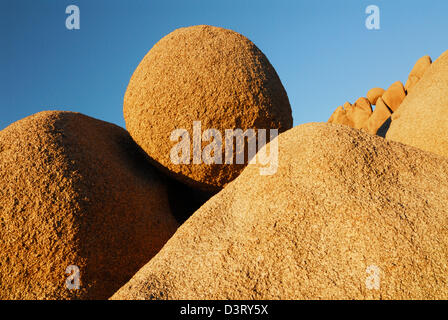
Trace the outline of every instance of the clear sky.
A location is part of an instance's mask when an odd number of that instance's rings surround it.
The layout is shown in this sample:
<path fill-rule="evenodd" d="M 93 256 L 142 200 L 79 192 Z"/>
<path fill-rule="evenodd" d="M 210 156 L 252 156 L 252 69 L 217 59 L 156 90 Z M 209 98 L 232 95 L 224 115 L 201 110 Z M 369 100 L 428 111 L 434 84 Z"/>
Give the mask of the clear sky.
<path fill-rule="evenodd" d="M 204 0 L 81 0 L 0 0 L 0 129 L 17 120 L 42 110 L 67 110 L 76 111 L 123 126 L 122 101 L 129 79 L 141 59 L 160 38 L 179 27 L 202 24 L 207 24 L 232 29 L 251 39 L 266 55 L 276 69 L 288 94 L 292 106 L 295 125 L 315 121 L 326 121 L 336 107 L 347 101 L 353 102 L 374 86 L 386 87 L 398 79 L 404 82 L 416 59 L 427 54 L 435 59 L 448 48 L 448 1 L 444 0 L 289 0 L 228 0 L 224 1 Z M 380 8 L 380 30 L 369 30 L 365 27 L 366 7 L 373 4 Z M 80 8 L 80 30 L 68 30 L 65 25 L 66 15 L 65 10 L 72 3 Z"/>

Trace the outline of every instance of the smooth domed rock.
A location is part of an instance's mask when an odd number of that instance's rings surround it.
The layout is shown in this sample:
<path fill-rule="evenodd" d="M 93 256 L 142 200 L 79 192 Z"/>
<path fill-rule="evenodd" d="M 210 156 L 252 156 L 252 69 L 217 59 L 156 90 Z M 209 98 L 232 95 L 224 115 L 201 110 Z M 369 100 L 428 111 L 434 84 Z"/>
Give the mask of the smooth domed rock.
<path fill-rule="evenodd" d="M 144 153 L 134 142 L 125 130 L 115 125 L 72 112 L 49 111 L 35 114 L 12 124 L 0 132 L 0 299 L 107 299 L 156 253 L 176 230 L 177 225 L 170 213 L 165 187 L 155 170 L 148 162 Z M 78 266 L 80 273 L 80 289 L 69 289 L 65 286 L 70 274 L 66 274 L 67 266 Z M 76 285 L 74 279 L 71 284 Z"/>
<path fill-rule="evenodd" d="M 396 81 L 398 82 L 393 83 L 385 92 L 382 96 L 382 98 L 384 102 L 393 112 L 397 111 L 397 110 L 402 102 L 406 96 L 406 94 L 403 85 L 400 81 Z"/>
<path fill-rule="evenodd" d="M 383 102 L 382 98 L 378 98 L 376 101 L 376 106 L 373 112 L 369 118 L 367 124 L 367 131 L 371 134 L 377 134 L 378 130 L 385 122 L 391 115 L 391 113 L 387 106 Z"/>
<path fill-rule="evenodd" d="M 390 128 L 386 136 L 387 139 L 401 142 L 428 151 L 448 157 L 448 54 L 448 50 L 432 64 L 417 84 L 405 99 L 397 112 L 393 114 Z"/>
<path fill-rule="evenodd" d="M 347 111 L 347 117 L 353 124 L 352 128 L 353 127 L 357 129 L 366 129 L 367 127 L 367 122 L 369 118 L 372 113 L 372 109 L 369 101 L 365 98 L 362 97 L 357 100 L 349 111 Z"/>
<path fill-rule="evenodd" d="M 407 81 L 405 85 L 405 90 L 409 93 L 415 85 L 423 76 L 426 71 L 430 66 L 432 62 L 431 58 L 428 56 L 424 56 L 418 60 L 414 66 L 410 73 Z"/>
<path fill-rule="evenodd" d="M 267 176 L 260 175 L 259 166 L 249 165 L 238 178 L 210 200 L 182 225 L 160 252 L 111 298 L 114 299 L 444 299 L 448 298 L 446 262 L 448 247 L 447 211 L 448 195 L 448 159 L 340 125 L 330 124 L 307 124 L 289 130 L 278 137 L 279 154 L 277 174 Z"/>
<path fill-rule="evenodd" d="M 216 129 L 221 133 L 224 142 L 225 129 L 279 129 L 280 133 L 292 127 L 291 107 L 285 90 L 276 72 L 264 54 L 247 38 L 233 31 L 216 27 L 202 25 L 178 29 L 161 39 L 148 53 L 139 64 L 130 81 L 124 99 L 124 115 L 127 128 L 133 138 L 161 168 L 183 182 L 204 190 L 219 190 L 238 175 L 246 164 L 205 164 L 199 158 L 199 164 L 193 162 L 193 152 L 188 155 L 181 154 L 191 163 L 174 164 L 170 157 L 171 151 L 178 141 L 170 141 L 170 135 L 174 130 L 183 129 L 188 131 L 191 144 L 193 146 L 193 121 L 201 121 L 201 130 Z M 211 143 L 203 141 L 201 150 Z"/>
<path fill-rule="evenodd" d="M 384 94 L 385 90 L 381 88 L 373 88 L 368 91 L 366 96 L 369 101 L 371 104 L 372 105 L 376 105 L 377 100 Z"/>

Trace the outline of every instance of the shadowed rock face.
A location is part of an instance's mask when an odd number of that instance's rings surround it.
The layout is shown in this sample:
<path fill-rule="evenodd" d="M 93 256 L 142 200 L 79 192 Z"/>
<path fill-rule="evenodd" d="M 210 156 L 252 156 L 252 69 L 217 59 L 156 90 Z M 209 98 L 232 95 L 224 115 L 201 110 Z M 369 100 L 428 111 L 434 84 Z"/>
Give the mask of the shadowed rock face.
<path fill-rule="evenodd" d="M 163 180 L 167 187 L 168 198 L 172 214 L 175 218 L 178 223 L 181 224 L 186 221 L 189 217 L 205 203 L 214 195 L 213 193 L 202 191 L 191 187 L 174 179 L 164 175 Z"/>
<path fill-rule="evenodd" d="M 203 25 L 175 30 L 157 43 L 143 59 L 135 71 L 129 83 L 124 99 L 124 114 L 127 129 L 137 143 L 141 146 L 160 168 L 182 182 L 206 191 L 218 191 L 239 174 L 246 165 L 224 164 L 192 164 L 194 152 L 190 152 L 190 164 L 173 164 L 170 158 L 170 151 L 177 141 L 170 141 L 170 134 L 177 129 L 186 129 L 189 133 L 192 148 L 193 121 L 201 121 L 202 131 L 209 129 L 219 129 L 224 142 L 224 129 L 279 129 L 279 133 L 292 127 L 292 118 L 290 104 L 285 90 L 276 72 L 264 54 L 247 38 L 231 30 Z M 202 143 L 202 151 L 214 138 Z"/>
<path fill-rule="evenodd" d="M 76 113 L 55 111 L 51 112 L 41 112 L 14 123 L 0 132 L 0 299 L 107 299 L 158 251 L 178 227 L 171 215 L 165 187 L 142 151 L 132 140 L 128 133 L 120 127 Z M 81 290 L 67 290 L 65 284 L 68 275 L 64 272 L 69 265 L 76 265 L 80 268 Z"/>
<path fill-rule="evenodd" d="M 389 130 L 391 122 L 391 117 L 388 117 L 385 122 L 381 125 L 377 132 L 377 135 L 383 138 L 385 138 L 388 130 Z"/>
<path fill-rule="evenodd" d="M 382 132 L 378 129 L 384 129 L 386 121 L 391 117 L 391 113 L 390 110 L 383 101 L 381 97 L 377 99 L 375 109 L 372 114 L 369 118 L 367 122 L 367 131 L 371 134 L 376 134 L 384 137 L 385 133 L 382 135 Z"/>
<path fill-rule="evenodd" d="M 413 86 L 412 90 L 403 102 L 398 111 L 393 114 L 391 126 L 385 138 L 417 147 L 421 149 L 448 157 L 448 51 L 441 56 L 431 66 L 427 68 L 419 82 Z"/>
<path fill-rule="evenodd" d="M 410 298 L 415 299 L 448 298 L 446 263 L 448 256 L 448 174 L 448 159 L 340 125 L 326 124 L 308 124 L 291 129 L 279 136 L 279 167 L 276 175 L 260 176 L 258 166 L 249 165 L 238 178 L 210 200 L 182 225 L 161 251 L 111 298 L 118 299 L 360 299 L 366 298 L 399 299 Z M 372 274 L 367 270 L 377 270 L 380 276 L 378 291 L 366 284 Z"/>

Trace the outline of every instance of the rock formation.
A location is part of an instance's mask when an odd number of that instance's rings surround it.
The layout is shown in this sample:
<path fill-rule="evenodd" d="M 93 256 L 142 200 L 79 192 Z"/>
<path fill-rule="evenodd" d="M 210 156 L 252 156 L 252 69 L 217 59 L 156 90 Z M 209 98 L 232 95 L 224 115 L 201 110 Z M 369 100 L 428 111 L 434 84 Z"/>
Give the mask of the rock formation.
<path fill-rule="evenodd" d="M 354 127 L 353 121 L 349 120 L 349 118 L 347 116 L 347 110 L 349 110 L 353 107 L 349 104 L 346 106 L 349 108 L 345 109 L 343 106 L 339 106 L 335 111 L 330 118 L 328 122 L 333 123 L 335 123 L 347 125 L 351 127 Z"/>
<path fill-rule="evenodd" d="M 409 93 L 415 85 L 423 76 L 426 71 L 430 66 L 432 62 L 431 58 L 428 56 L 424 56 L 417 61 L 409 75 L 408 79 L 405 85 L 406 92 Z"/>
<path fill-rule="evenodd" d="M 379 88 L 373 88 L 367 92 L 367 98 L 359 98 L 367 101 L 372 105 L 376 105 L 375 111 L 369 113 L 369 119 L 365 120 L 366 114 L 360 115 L 356 113 L 349 112 L 347 108 L 351 106 L 348 102 L 342 107 L 338 107 L 334 112 L 327 123 L 343 124 L 358 129 L 364 130 L 372 134 L 377 134 L 384 137 L 387 131 L 379 133 L 379 128 L 385 128 L 390 121 L 386 123 L 392 113 L 398 110 L 406 96 L 415 85 L 422 77 L 431 64 L 431 58 L 427 55 L 418 60 L 410 73 L 405 86 L 399 81 L 395 82 L 386 90 Z"/>
<path fill-rule="evenodd" d="M 354 125 L 353 126 L 354 128 L 359 129 L 366 128 L 368 119 L 372 113 L 372 109 L 369 101 L 365 98 L 359 98 L 352 107 L 347 112 L 347 117 L 352 121 Z"/>
<path fill-rule="evenodd" d="M 279 167 L 276 175 L 260 176 L 258 166 L 249 165 L 242 174 L 203 206 L 181 226 L 160 252 L 114 295 L 112 299 L 368 299 L 448 299 L 446 262 L 448 258 L 448 174 L 448 159 L 341 125 L 327 124 L 306 124 L 291 129 L 279 136 Z"/>
<path fill-rule="evenodd" d="M 231 30 L 204 25 L 178 29 L 161 39 L 145 56 L 135 71 L 129 83 L 124 100 L 124 114 L 127 129 L 136 142 L 141 146 L 160 168 L 183 182 L 206 191 L 218 191 L 239 174 L 246 165 L 223 164 L 193 163 L 193 151 L 186 158 L 191 164 L 174 164 L 170 158 L 171 150 L 178 141 L 171 141 L 170 136 L 173 131 L 179 129 L 187 129 L 191 142 L 193 138 L 193 121 L 201 121 L 202 131 L 209 129 L 218 129 L 224 139 L 224 129 L 279 129 L 279 133 L 292 127 L 292 116 L 288 97 L 276 72 L 264 54 L 247 38 Z M 202 148 L 211 143 L 203 141 Z"/>
<path fill-rule="evenodd" d="M 366 96 L 369 101 L 371 104 L 372 105 L 376 105 L 377 100 L 384 94 L 385 90 L 381 88 L 372 88 L 372 89 L 368 91 Z"/>
<path fill-rule="evenodd" d="M 411 145 L 427 151 L 433 152 L 448 157 L 448 50 L 428 68 L 421 79 L 413 88 L 402 104 L 397 112 L 393 114 L 391 126 L 385 138 Z"/>
<path fill-rule="evenodd" d="M 381 97 L 376 100 L 376 106 L 371 116 L 369 117 L 367 125 L 367 132 L 374 135 L 377 134 L 379 128 L 384 124 L 387 119 L 391 117 L 391 113 L 389 108 L 388 108 L 384 102 Z"/>
<path fill-rule="evenodd" d="M 177 224 L 170 212 L 165 185 L 161 183 L 157 172 L 152 168 L 143 152 L 132 140 L 128 133 L 120 127 L 76 113 L 55 111 L 38 113 L 14 123 L 0 132 L 0 299 L 107 299 L 156 253 L 176 230 Z M 65 282 L 76 286 L 76 280 L 65 272 L 70 265 L 78 266 L 80 273 L 80 288 L 68 290 Z"/>
<path fill-rule="evenodd" d="M 403 84 L 399 81 L 398 81 L 394 83 L 383 93 L 382 98 L 383 102 L 387 105 L 392 112 L 395 112 L 398 108 L 404 99 L 406 95 L 405 90 Z"/>

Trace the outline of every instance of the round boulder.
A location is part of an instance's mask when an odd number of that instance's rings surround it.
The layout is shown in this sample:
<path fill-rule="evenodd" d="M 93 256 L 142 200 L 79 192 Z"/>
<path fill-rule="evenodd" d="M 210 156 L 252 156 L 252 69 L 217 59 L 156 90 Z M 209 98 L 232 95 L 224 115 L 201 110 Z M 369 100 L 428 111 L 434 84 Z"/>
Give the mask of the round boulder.
<path fill-rule="evenodd" d="M 393 112 L 397 111 L 400 105 L 406 96 L 406 93 L 403 84 L 399 81 L 393 83 L 384 93 L 382 96 L 383 103 L 384 102 Z"/>
<path fill-rule="evenodd" d="M 380 98 L 385 92 L 385 90 L 381 88 L 371 88 L 367 93 L 367 98 L 372 105 L 376 105 L 378 98 Z"/>
<path fill-rule="evenodd" d="M 264 54 L 247 38 L 233 31 L 211 26 L 202 25 L 177 29 L 163 38 L 152 48 L 139 64 L 130 81 L 124 97 L 124 116 L 127 128 L 133 138 L 161 168 L 183 182 L 200 189 L 217 191 L 238 176 L 248 161 L 247 156 L 242 164 L 235 164 L 237 148 L 228 153 L 224 152 L 225 130 L 241 129 L 244 133 L 247 129 L 277 129 L 282 132 L 292 127 L 292 117 L 290 104 L 285 90 L 276 72 Z M 217 147 L 214 151 L 212 161 L 204 161 L 203 148 L 215 142 Z M 210 136 L 204 131 L 214 129 L 220 133 Z M 180 142 L 184 148 L 180 150 L 174 149 Z M 240 148 L 240 153 L 245 151 Z"/>

